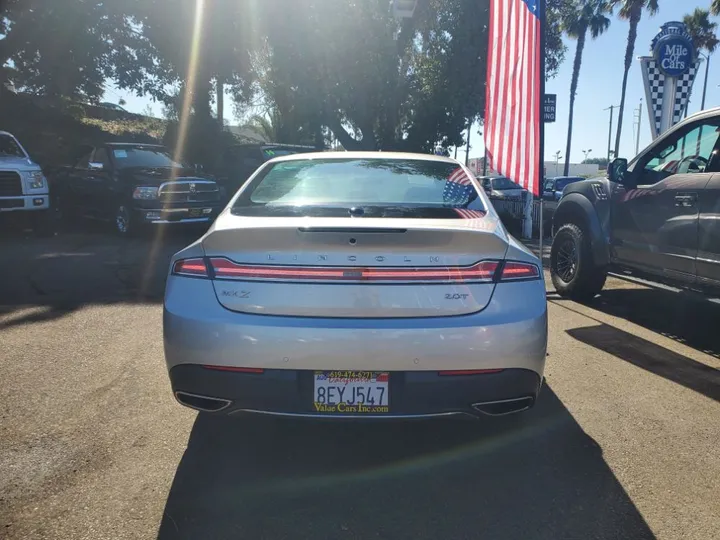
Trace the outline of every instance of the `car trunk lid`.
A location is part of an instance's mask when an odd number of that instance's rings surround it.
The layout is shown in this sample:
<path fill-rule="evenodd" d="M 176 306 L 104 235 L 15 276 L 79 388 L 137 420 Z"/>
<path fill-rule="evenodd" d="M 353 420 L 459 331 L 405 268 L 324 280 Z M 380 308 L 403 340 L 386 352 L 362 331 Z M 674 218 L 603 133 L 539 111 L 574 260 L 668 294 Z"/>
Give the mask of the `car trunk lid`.
<path fill-rule="evenodd" d="M 490 300 L 494 289 L 493 274 L 498 262 L 503 259 L 508 245 L 507 236 L 495 217 L 491 215 L 472 219 L 442 219 L 438 220 L 351 218 L 271 218 L 224 216 L 203 240 L 203 248 L 213 270 L 212 277 L 218 301 L 229 310 L 246 313 L 286 316 L 366 318 L 425 317 L 464 315 L 482 310 Z"/>

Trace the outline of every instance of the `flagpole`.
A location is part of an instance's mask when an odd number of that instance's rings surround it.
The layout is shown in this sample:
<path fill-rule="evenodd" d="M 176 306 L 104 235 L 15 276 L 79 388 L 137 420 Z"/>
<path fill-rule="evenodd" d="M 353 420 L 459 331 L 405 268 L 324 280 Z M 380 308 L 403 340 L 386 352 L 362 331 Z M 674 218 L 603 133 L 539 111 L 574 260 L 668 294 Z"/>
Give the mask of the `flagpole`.
<path fill-rule="evenodd" d="M 543 211 L 543 193 L 544 171 L 544 143 L 545 133 L 544 110 L 545 85 L 546 75 L 546 0 L 539 0 L 540 22 L 540 98 L 539 102 L 540 112 L 540 122 L 539 131 L 540 135 L 539 146 L 539 163 L 537 184 L 540 198 L 539 211 L 539 253 L 541 265 L 541 270 L 544 266 L 544 234 Z"/>

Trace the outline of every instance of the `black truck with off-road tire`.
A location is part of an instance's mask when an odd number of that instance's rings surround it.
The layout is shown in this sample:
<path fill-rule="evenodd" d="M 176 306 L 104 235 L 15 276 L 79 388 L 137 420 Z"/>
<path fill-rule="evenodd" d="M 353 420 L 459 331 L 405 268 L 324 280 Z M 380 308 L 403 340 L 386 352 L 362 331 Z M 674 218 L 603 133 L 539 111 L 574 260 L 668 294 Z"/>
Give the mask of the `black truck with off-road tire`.
<path fill-rule="evenodd" d="M 581 301 L 591 300 L 603 289 L 608 272 L 615 272 L 720 297 L 720 108 L 704 111 L 688 118 L 667 131 L 630 162 L 619 157 L 609 164 L 607 178 L 595 178 L 571 184 L 565 189 L 553 216 L 553 238 L 550 260 L 552 282 L 559 295 Z"/>

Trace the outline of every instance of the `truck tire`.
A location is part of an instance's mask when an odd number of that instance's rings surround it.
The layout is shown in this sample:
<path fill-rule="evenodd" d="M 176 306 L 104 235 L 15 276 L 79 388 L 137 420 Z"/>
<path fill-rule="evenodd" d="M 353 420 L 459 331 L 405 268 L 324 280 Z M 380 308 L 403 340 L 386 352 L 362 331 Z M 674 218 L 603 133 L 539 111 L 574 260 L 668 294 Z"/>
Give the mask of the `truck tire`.
<path fill-rule="evenodd" d="M 113 228 L 118 235 L 124 237 L 130 237 L 135 235 L 137 231 L 137 224 L 134 222 L 130 208 L 126 204 L 122 204 L 117 207 L 115 214 L 115 218 L 113 222 Z"/>
<path fill-rule="evenodd" d="M 558 229 L 553 240 L 550 258 L 551 278 L 556 291 L 560 296 L 583 302 L 591 300 L 601 291 L 605 283 L 607 271 L 605 267 L 597 265 L 594 260 L 589 240 L 580 227 L 574 224 L 565 224 Z"/>

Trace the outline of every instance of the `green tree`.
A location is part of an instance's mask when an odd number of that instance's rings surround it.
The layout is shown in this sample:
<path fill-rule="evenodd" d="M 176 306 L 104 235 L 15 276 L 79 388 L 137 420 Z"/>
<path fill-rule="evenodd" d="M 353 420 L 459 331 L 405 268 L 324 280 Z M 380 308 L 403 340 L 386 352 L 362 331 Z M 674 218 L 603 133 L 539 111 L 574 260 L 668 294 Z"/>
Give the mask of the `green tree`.
<path fill-rule="evenodd" d="M 139 0 L 133 7 L 132 15 L 144 38 L 143 48 L 135 51 L 138 61 L 137 66 L 130 66 L 118 82 L 120 87 L 133 89 L 141 94 L 148 93 L 168 104 L 176 98 L 177 87 L 181 87 L 180 101 L 188 100 L 195 114 L 205 118 L 211 118 L 211 104 L 217 99 L 220 126 L 224 110 L 224 95 L 226 86 L 238 97 L 242 96 L 249 86 L 250 49 L 251 35 L 249 16 L 253 2 L 246 0 Z"/>
<path fill-rule="evenodd" d="M 607 16 L 610 11 L 607 3 L 603 0 L 579 0 L 575 5 L 575 9 L 567 12 L 564 21 L 564 27 L 567 34 L 577 40 L 571 83 L 569 101 L 569 115 L 567 141 L 564 173 L 566 177 L 569 173 L 575 99 L 577 91 L 579 75 L 582 63 L 582 57 L 588 31 L 594 40 L 607 30 L 610 24 L 610 20 Z"/>
<path fill-rule="evenodd" d="M 720 0 L 713 0 L 710 10 L 712 14 L 716 16 L 720 14 Z"/>
<path fill-rule="evenodd" d="M 16 87 L 26 92 L 55 98 L 66 97 L 97 102 L 104 92 L 104 81 L 117 75 L 119 66 L 132 62 L 130 51 L 136 49 L 141 38 L 126 13 L 138 0 L 116 0 L 112 2 L 93 0 L 36 0 L 32 1 L 10 0 L 4 3 L 0 23 L 0 33 L 4 34 L 0 42 L 0 84 L 11 77 Z"/>
<path fill-rule="evenodd" d="M 586 159 L 581 163 L 588 164 L 598 164 L 600 169 L 606 169 L 609 163 L 607 158 L 605 157 L 598 157 L 594 158 L 590 158 Z"/>
<path fill-rule="evenodd" d="M 629 29 L 626 48 L 620 106 L 619 107 L 617 132 L 615 144 L 615 156 L 619 155 L 619 149 L 622 130 L 628 75 L 633 60 L 635 43 L 637 36 L 637 28 L 642 16 L 643 12 L 646 11 L 652 16 L 659 10 L 658 0 L 609 0 L 612 7 L 619 6 L 619 18 L 629 20 Z"/>
<path fill-rule="evenodd" d="M 277 126 L 279 120 L 276 111 L 273 119 L 262 115 L 254 115 L 245 126 L 253 131 L 263 138 L 264 141 L 269 142 L 278 142 L 278 138 L 276 134 L 277 130 L 276 126 Z"/>
<path fill-rule="evenodd" d="M 717 37 L 716 33 L 718 24 L 709 20 L 710 13 L 707 9 L 696 8 L 692 14 L 688 14 L 683 17 L 683 23 L 686 25 L 688 32 L 692 37 L 695 46 L 697 50 L 704 49 L 709 53 L 713 53 L 720 42 Z"/>
<path fill-rule="evenodd" d="M 546 70 L 546 79 L 554 78 L 557 74 L 560 66 L 564 61 L 567 48 L 563 42 L 563 22 L 568 12 L 573 6 L 574 0 L 547 0 L 546 9 L 546 26 L 545 30 L 546 52 L 545 64 Z"/>
<path fill-rule="evenodd" d="M 438 140 L 445 146 L 461 144 L 467 118 L 477 117 L 484 108 L 485 61 L 487 54 L 487 32 L 482 22 L 488 19 L 488 0 L 431 0 L 419 3 L 413 18 L 396 22 L 386 0 L 367 0 L 363 2 L 337 2 L 333 0 L 297 0 L 291 3 L 280 0 L 268 0 L 262 3 L 262 31 L 267 37 L 269 60 L 270 97 L 284 116 L 288 110 L 295 111 L 298 124 L 307 123 L 312 134 L 320 134 L 326 125 L 346 149 L 408 149 L 431 152 Z"/>

